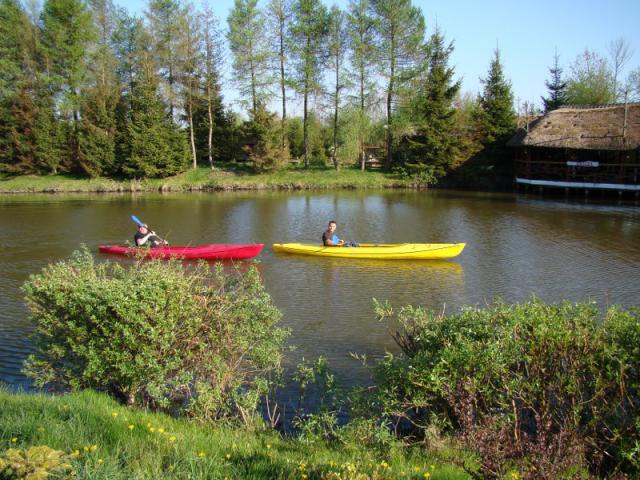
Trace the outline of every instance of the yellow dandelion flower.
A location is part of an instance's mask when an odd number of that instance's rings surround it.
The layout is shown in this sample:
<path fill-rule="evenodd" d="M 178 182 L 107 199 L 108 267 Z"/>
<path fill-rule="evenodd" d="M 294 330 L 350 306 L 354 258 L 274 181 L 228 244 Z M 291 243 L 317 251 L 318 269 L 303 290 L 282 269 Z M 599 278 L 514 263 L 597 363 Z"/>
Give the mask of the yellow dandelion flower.
<path fill-rule="evenodd" d="M 151 422 L 149 422 L 145 425 L 149 428 L 151 427 Z"/>
<path fill-rule="evenodd" d="M 423 476 L 425 477 L 423 478 L 429 479 L 427 478 L 431 478 L 431 473 L 427 472 L 425 472 Z"/>
<path fill-rule="evenodd" d="M 84 446 L 83 449 L 85 453 L 89 452 L 89 448 L 88 446 Z"/>
<path fill-rule="evenodd" d="M 231 454 L 229 453 L 226 454 L 226 459 L 230 459 L 231 458 Z"/>
<path fill-rule="evenodd" d="M 162 428 L 158 428 L 158 432 L 160 433 L 164 433 L 165 430 Z"/>
<path fill-rule="evenodd" d="M 12 439 L 11 437 L 11 443 L 16 443 L 17 441 L 17 437 L 13 437 Z"/>
<path fill-rule="evenodd" d="M 267 444 L 266 446 L 268 450 L 269 449 L 271 448 L 271 444 Z"/>
<path fill-rule="evenodd" d="M 154 427 L 150 427 L 149 430 L 149 431 L 153 433 L 155 430 L 155 428 Z"/>
<path fill-rule="evenodd" d="M 202 451 L 201 450 L 198 454 L 198 457 L 202 458 L 205 457 L 205 453 Z"/>
<path fill-rule="evenodd" d="M 174 442 L 176 441 L 176 437 L 175 436 L 171 436 L 169 439 L 170 442 Z"/>
<path fill-rule="evenodd" d="M 135 427 L 135 425 L 131 424 L 129 424 L 128 427 L 129 430 L 133 430 Z"/>
<path fill-rule="evenodd" d="M 306 474 L 302 474 L 302 479 L 306 479 L 307 477 L 307 475 Z"/>
<path fill-rule="evenodd" d="M 118 416 L 118 412 L 112 412 L 111 414 L 113 418 L 116 418 Z"/>
<path fill-rule="evenodd" d="M 90 449 L 93 453 L 94 452 L 97 450 L 97 444 L 96 446 L 95 444 L 91 446 Z"/>
<path fill-rule="evenodd" d="M 103 461 L 101 458 L 97 460 L 98 464 L 102 464 L 103 462 Z"/>
<path fill-rule="evenodd" d="M 76 457 L 80 455 L 80 451 L 76 449 L 75 451 L 74 449 L 73 456 L 77 456 Z"/>

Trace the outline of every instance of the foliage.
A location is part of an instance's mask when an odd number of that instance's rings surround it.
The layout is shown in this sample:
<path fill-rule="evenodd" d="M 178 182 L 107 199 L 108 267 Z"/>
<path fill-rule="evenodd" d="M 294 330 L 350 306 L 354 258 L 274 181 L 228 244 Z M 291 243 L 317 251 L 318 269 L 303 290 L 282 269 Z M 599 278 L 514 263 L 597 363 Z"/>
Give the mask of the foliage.
<path fill-rule="evenodd" d="M 255 169 L 261 171 L 267 168 L 276 168 L 284 166 L 288 158 L 282 156 L 281 145 L 280 125 L 275 121 L 275 115 L 268 112 L 262 104 L 259 104 L 250 121 L 246 122 L 243 131 L 246 142 L 245 150 Z"/>
<path fill-rule="evenodd" d="M 189 414 L 206 421 L 237 414 L 245 421 L 251 420 L 260 397 L 279 370 L 282 343 L 287 332 L 277 327 L 280 314 L 265 291 L 254 267 L 245 273 L 225 274 L 220 264 L 212 272 L 204 262 L 191 269 L 185 269 L 180 262 L 140 261 L 132 268 L 125 268 L 116 263 L 96 263 L 88 250 L 82 249 L 67 260 L 49 266 L 40 274 L 32 276 L 23 288 L 37 328 L 38 353 L 30 357 L 26 371 L 40 387 L 77 390 L 91 388 L 112 394 L 132 405 L 144 405 Z"/>
<path fill-rule="evenodd" d="M 549 71 L 551 75 L 551 81 L 545 81 L 545 85 L 549 92 L 549 98 L 542 97 L 545 110 L 547 113 L 560 107 L 567 103 L 567 95 L 566 93 L 567 83 L 562 76 L 563 71 L 559 64 L 559 57 L 557 53 L 554 56 L 554 66 L 549 68 Z"/>
<path fill-rule="evenodd" d="M 571 73 L 568 79 L 566 92 L 568 103 L 576 105 L 586 104 L 587 105 L 598 105 L 607 104 L 615 102 L 615 83 L 613 74 L 605 58 L 594 52 L 586 50 L 581 54 L 579 54 L 570 68 Z"/>
<path fill-rule="evenodd" d="M 376 366 L 376 376 L 384 414 L 395 420 L 399 433 L 423 437 L 431 426 L 454 431 L 471 448 L 480 453 L 480 471 L 485 478 L 502 478 L 515 466 L 525 478 L 555 478 L 586 469 L 604 474 L 620 471 L 638 474 L 637 465 L 629 461 L 640 438 L 638 409 L 640 405 L 640 351 L 637 347 L 640 336 L 640 310 L 625 311 L 613 306 L 601 315 L 593 303 L 548 305 L 535 299 L 522 304 L 510 305 L 499 303 L 484 309 L 468 308 L 447 317 L 417 307 L 405 306 L 396 313 L 403 329 L 394 336 L 404 355 L 389 355 Z M 376 311 L 381 318 L 393 316 L 394 310 L 387 304 L 376 304 Z"/>
<path fill-rule="evenodd" d="M 52 449 L 46 445 L 31 447 L 23 450 L 11 448 L 6 451 L 0 458 L 0 479 L 5 480 L 44 480 L 50 478 L 54 478 L 62 480 L 75 478 L 75 473 L 70 462 L 72 459 L 61 451 Z"/>

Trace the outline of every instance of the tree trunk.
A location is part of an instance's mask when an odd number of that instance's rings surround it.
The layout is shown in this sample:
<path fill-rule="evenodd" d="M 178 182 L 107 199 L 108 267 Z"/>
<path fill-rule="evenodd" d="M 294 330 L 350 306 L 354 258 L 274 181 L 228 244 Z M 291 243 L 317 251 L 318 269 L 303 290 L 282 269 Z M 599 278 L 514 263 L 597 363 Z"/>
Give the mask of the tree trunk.
<path fill-rule="evenodd" d="M 360 98 L 361 120 L 365 118 L 365 110 L 364 89 L 365 77 L 364 64 L 360 64 Z M 364 141 L 362 131 L 362 124 L 359 133 L 359 144 L 360 167 L 361 171 L 365 171 L 365 162 Z"/>
<path fill-rule="evenodd" d="M 385 135 L 386 141 L 386 149 L 385 170 L 390 170 L 392 162 L 392 146 L 391 123 L 392 100 L 394 84 L 395 68 L 396 57 L 395 38 L 392 31 L 390 59 L 390 75 L 387 93 L 387 122 Z"/>
<path fill-rule="evenodd" d="M 208 127 L 208 158 L 211 170 L 215 169 L 214 168 L 212 156 L 212 143 L 213 125 L 212 102 L 210 79 L 207 79 L 207 95 L 208 117 L 209 124 Z"/>
<path fill-rule="evenodd" d="M 188 95 L 189 96 L 188 103 L 188 117 L 190 133 L 190 141 L 192 153 L 193 169 L 197 169 L 197 157 L 195 143 L 195 136 L 193 122 L 193 106 L 192 95 L 190 91 Z"/>
<path fill-rule="evenodd" d="M 304 162 L 305 168 L 309 168 L 308 147 L 308 95 L 310 87 L 309 84 L 309 69 L 308 65 L 305 65 L 304 93 L 304 100 L 303 123 L 303 134 L 304 156 Z M 308 35 L 306 41 L 307 48 L 305 52 L 309 52 L 311 39 Z M 308 59 L 305 61 L 308 62 Z"/>
<path fill-rule="evenodd" d="M 284 34 L 284 20 L 281 20 L 280 25 L 280 62 L 281 84 L 282 104 L 281 133 L 281 154 L 284 156 L 286 145 L 286 88 L 285 65 Z"/>
<path fill-rule="evenodd" d="M 340 56 L 336 55 L 336 61 L 335 82 L 336 80 L 335 89 L 334 109 L 333 128 L 333 144 L 332 159 L 335 170 L 338 171 L 339 167 L 337 159 L 337 136 L 338 120 L 339 98 L 339 92 L 340 88 L 339 81 L 339 70 L 340 66 L 339 61 L 339 57 Z"/>

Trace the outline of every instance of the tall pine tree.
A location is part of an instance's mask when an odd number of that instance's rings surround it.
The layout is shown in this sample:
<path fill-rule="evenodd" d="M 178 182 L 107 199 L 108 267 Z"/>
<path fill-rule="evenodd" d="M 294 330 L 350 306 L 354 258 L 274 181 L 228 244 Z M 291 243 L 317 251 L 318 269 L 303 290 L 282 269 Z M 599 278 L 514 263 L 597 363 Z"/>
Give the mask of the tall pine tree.
<path fill-rule="evenodd" d="M 122 172 L 125 176 L 137 178 L 153 177 L 160 178 L 174 175 L 184 170 L 188 163 L 188 148 L 185 135 L 174 123 L 159 94 L 159 79 L 156 74 L 148 35 L 141 31 L 138 36 L 139 43 L 135 68 L 135 77 L 130 102 L 130 110 L 126 116 L 125 130 L 121 140 L 121 152 L 124 157 Z"/>
<path fill-rule="evenodd" d="M 482 111 L 482 117 L 481 122 L 484 130 L 485 138 L 484 145 L 495 144 L 503 144 L 515 132 L 516 126 L 516 118 L 513 106 L 513 95 L 510 82 L 505 77 L 503 71 L 503 67 L 500 61 L 500 51 L 496 49 L 492 60 L 490 66 L 487 78 L 480 80 L 484 86 L 479 100 Z"/>
<path fill-rule="evenodd" d="M 429 41 L 427 68 L 426 74 L 419 84 L 417 97 L 412 100 L 413 119 L 415 117 L 417 134 L 409 138 L 410 152 L 410 160 L 414 167 L 421 170 L 427 167 L 436 178 L 444 176 L 459 154 L 460 142 L 456 133 L 456 111 L 454 103 L 460 89 L 460 81 L 454 81 L 454 69 L 449 66 L 449 59 L 453 49 L 453 43 L 446 44 L 442 33 L 436 28 Z"/>
<path fill-rule="evenodd" d="M 567 98 L 566 93 L 567 83 L 563 80 L 562 75 L 563 71 L 559 64 L 559 57 L 556 50 L 554 57 L 554 65 L 549 70 L 551 77 L 550 81 L 545 81 L 545 85 L 549 91 L 549 95 L 547 98 L 541 97 L 545 108 L 545 112 L 549 112 L 558 108 L 567 103 Z"/>

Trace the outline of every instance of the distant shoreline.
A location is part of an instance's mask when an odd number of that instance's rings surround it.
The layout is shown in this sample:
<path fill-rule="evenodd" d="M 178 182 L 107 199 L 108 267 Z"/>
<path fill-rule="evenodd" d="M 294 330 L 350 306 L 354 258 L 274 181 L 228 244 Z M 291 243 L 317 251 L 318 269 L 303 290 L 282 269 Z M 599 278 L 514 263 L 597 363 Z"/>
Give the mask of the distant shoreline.
<path fill-rule="evenodd" d="M 377 171 L 362 171 L 351 168 L 345 168 L 338 171 L 331 169 L 293 169 L 281 170 L 265 173 L 253 173 L 229 168 L 211 169 L 202 167 L 174 176 L 161 179 L 127 180 L 118 180 L 107 178 L 83 178 L 68 174 L 41 176 L 30 175 L 10 177 L 0 177 L 0 193 L 5 194 L 60 193 L 100 193 L 159 192 L 255 191 L 331 190 L 344 189 L 405 189 L 426 188 L 427 185 L 417 183 L 411 179 L 401 178 L 396 175 Z"/>

